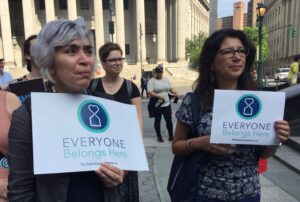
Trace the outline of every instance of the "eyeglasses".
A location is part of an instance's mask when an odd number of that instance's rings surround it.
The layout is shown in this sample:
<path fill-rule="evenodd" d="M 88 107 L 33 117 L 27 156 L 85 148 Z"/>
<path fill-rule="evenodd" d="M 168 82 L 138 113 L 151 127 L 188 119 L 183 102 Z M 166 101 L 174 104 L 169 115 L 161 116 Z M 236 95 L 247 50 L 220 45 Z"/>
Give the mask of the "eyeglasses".
<path fill-rule="evenodd" d="M 248 56 L 249 52 L 248 50 L 244 48 L 235 49 L 229 48 L 225 48 L 227 49 L 222 49 L 218 51 L 226 58 L 230 58 L 234 57 L 235 53 L 238 53 L 240 57 L 244 57 Z"/>
<path fill-rule="evenodd" d="M 113 63 L 113 64 L 118 62 L 121 63 L 126 59 L 124 58 L 113 58 L 111 59 L 107 59 L 106 62 Z"/>

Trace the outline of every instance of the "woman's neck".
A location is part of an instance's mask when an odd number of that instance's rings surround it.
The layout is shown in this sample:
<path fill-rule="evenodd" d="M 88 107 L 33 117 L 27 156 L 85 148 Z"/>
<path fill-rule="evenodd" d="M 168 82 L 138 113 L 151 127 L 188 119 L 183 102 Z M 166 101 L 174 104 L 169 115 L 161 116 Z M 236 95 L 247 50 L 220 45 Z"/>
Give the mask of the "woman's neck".
<path fill-rule="evenodd" d="M 28 74 L 29 79 L 28 77 L 29 80 L 42 77 L 42 76 L 39 71 L 35 68 L 32 68 L 31 72 Z"/>
<path fill-rule="evenodd" d="M 85 89 L 72 89 L 72 90 L 59 86 L 61 85 L 53 84 L 52 89 L 53 92 L 60 93 L 65 93 L 80 94 L 87 94 L 86 92 L 88 91 Z"/>
<path fill-rule="evenodd" d="M 218 82 L 218 89 L 222 89 L 235 90 L 238 88 L 238 82 L 236 81 L 230 81 L 232 82 L 228 81 L 224 81 L 222 82 Z"/>
<path fill-rule="evenodd" d="M 105 82 L 112 83 L 117 83 L 119 81 L 121 77 L 118 75 L 106 75 L 102 78 L 104 78 Z"/>

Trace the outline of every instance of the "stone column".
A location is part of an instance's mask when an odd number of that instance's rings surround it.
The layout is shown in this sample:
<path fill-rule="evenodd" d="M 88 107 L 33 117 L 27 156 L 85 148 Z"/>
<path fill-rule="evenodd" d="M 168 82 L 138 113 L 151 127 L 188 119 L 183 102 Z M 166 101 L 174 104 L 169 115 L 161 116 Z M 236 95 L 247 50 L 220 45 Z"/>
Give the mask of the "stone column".
<path fill-rule="evenodd" d="M 296 41 L 298 41 L 299 43 L 300 39 L 300 27 L 299 22 L 296 26 L 296 30 L 297 34 L 296 37 Z M 299 1 L 295 1 L 297 2 L 296 9 L 297 7 L 296 12 L 296 18 L 299 19 L 300 17 L 300 3 Z M 300 52 L 300 45 L 298 42 L 297 44 L 296 53 L 299 54 Z"/>
<path fill-rule="evenodd" d="M 288 13 L 289 15 L 288 6 L 288 2 L 286 1 L 284 2 L 283 3 L 282 11 L 284 18 L 284 22 L 283 20 L 284 25 L 289 25 L 290 22 L 288 20 Z M 283 56 L 284 58 L 288 57 L 288 46 L 289 36 L 286 34 L 282 35 L 284 36 L 284 40 L 283 43 L 284 45 L 283 48 L 284 46 L 283 51 Z M 271 28 L 271 25 L 270 26 Z"/>
<path fill-rule="evenodd" d="M 124 17 L 124 7 L 123 0 L 119 0 L 115 1 L 115 11 L 116 29 L 116 42 L 119 44 L 123 51 L 125 51 L 125 34 Z M 125 57 L 125 54 L 124 55 Z"/>
<path fill-rule="evenodd" d="M 46 18 L 46 22 L 48 22 L 56 19 L 55 14 L 54 0 L 46 0 L 45 3 L 45 8 Z"/>
<path fill-rule="evenodd" d="M 3 49 L 4 60 L 5 58 L 5 63 L 9 65 L 7 66 L 14 66 L 14 54 L 13 56 L 14 50 L 13 52 L 12 37 L 11 26 L 10 17 L 8 0 L 0 0 L 0 8 L 1 6 L 0 13 L 1 32 L 2 38 L 2 45 L 5 50 L 5 52 Z"/>
<path fill-rule="evenodd" d="M 166 60 L 166 4 L 165 0 L 157 0 L 157 63 L 164 63 Z"/>
<path fill-rule="evenodd" d="M 34 1 L 32 0 L 22 0 L 23 14 L 24 26 L 25 38 L 28 38 L 30 35 L 35 34 L 36 34 L 35 29 L 36 28 L 35 25 L 36 24 L 34 18 L 35 20 L 35 8 Z"/>
<path fill-rule="evenodd" d="M 192 28 L 193 32 L 192 30 L 192 35 L 195 35 L 196 31 L 195 33 L 195 25 L 196 27 L 195 18 L 195 10 L 193 5 L 192 8 Z"/>
<path fill-rule="evenodd" d="M 77 7 L 76 0 L 69 0 L 67 1 L 68 7 L 68 19 L 71 20 L 75 20 L 77 17 Z"/>
<path fill-rule="evenodd" d="M 1 36 L 0 38 L 0 58 L 4 58 L 3 51 L 3 42 Z M 0 23 L 1 23 L 1 19 L 0 19 Z M 1 18 L 1 15 L 0 17 Z M 0 24 L 0 25 L 1 25 L 1 24 Z"/>
<path fill-rule="evenodd" d="M 201 24 L 200 26 L 200 21 L 199 12 L 197 9 L 196 19 L 197 17 L 197 28 L 196 35 L 198 35 L 200 28 Z"/>
<path fill-rule="evenodd" d="M 177 26 L 177 58 L 178 62 L 186 61 L 185 60 L 185 19 L 186 21 L 185 14 L 185 1 L 183 0 L 177 0 L 177 17 L 178 21 Z"/>
<path fill-rule="evenodd" d="M 292 53 L 293 55 L 298 54 L 300 54 L 297 52 L 297 48 L 299 45 L 299 40 L 297 40 L 299 36 L 299 32 L 298 32 L 297 28 L 299 25 L 299 19 L 296 19 L 297 15 L 297 11 L 299 11 L 299 1 L 292 1 L 292 7 L 293 11 L 292 13 L 293 15 L 291 16 L 293 27 L 296 31 L 296 36 L 292 38 L 295 40 L 292 42 Z"/>
<path fill-rule="evenodd" d="M 197 25 L 196 16 L 196 10 L 194 6 L 193 7 L 193 35 L 196 35 L 196 29 Z"/>
<path fill-rule="evenodd" d="M 290 20 L 289 24 L 292 24 L 293 28 L 295 24 L 294 23 L 293 15 L 294 16 L 293 2 L 295 1 L 287 1 L 289 5 L 289 13 L 288 13 L 290 16 Z M 293 56 L 293 48 L 294 44 L 293 37 L 291 37 L 289 38 L 288 49 L 288 56 Z"/>
<path fill-rule="evenodd" d="M 103 18 L 103 13 L 102 0 L 94 0 L 94 6 L 95 26 L 95 40 L 96 38 L 95 44 L 96 52 L 98 53 L 99 48 L 104 44 L 104 35 Z M 98 54 L 96 54 L 98 59 L 99 59 L 98 56 L 99 58 Z"/>
<path fill-rule="evenodd" d="M 141 62 L 140 56 L 141 50 L 142 52 L 142 61 L 145 62 L 146 62 L 146 54 L 145 31 L 145 7 L 144 0 L 136 0 L 136 25 L 137 35 L 136 33 L 137 39 L 137 47 L 138 61 Z M 142 32 L 142 36 L 140 40 L 140 38 Z"/>

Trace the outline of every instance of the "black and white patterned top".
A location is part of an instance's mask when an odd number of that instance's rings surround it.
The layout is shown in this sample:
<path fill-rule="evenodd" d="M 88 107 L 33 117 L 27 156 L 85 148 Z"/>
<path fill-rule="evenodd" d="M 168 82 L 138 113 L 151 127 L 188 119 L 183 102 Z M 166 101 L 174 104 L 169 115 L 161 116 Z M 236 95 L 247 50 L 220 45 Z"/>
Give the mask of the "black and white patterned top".
<path fill-rule="evenodd" d="M 255 197 L 255 196 L 260 195 L 260 186 L 259 177 L 257 170 L 259 156 L 264 148 L 263 146 L 243 145 L 236 145 L 232 154 L 220 155 L 209 153 L 208 160 L 199 170 L 197 178 L 198 178 L 196 187 L 197 187 L 196 194 L 201 197 L 217 200 L 229 201 Z M 178 121 L 189 125 L 192 127 L 193 123 L 192 118 L 192 109 L 191 96 L 189 94 L 185 96 L 179 109 L 176 113 L 176 117 Z M 197 129 L 199 136 L 210 135 L 211 131 L 212 117 L 212 112 L 199 112 L 199 123 Z"/>

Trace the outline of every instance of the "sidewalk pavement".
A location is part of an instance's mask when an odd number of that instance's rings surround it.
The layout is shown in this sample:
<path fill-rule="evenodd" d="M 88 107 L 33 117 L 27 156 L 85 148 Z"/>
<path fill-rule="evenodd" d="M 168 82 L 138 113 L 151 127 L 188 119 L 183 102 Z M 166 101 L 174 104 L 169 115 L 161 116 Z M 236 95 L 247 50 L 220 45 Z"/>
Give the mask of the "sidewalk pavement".
<path fill-rule="evenodd" d="M 157 143 L 156 138 L 152 137 L 144 137 L 143 139 L 147 154 L 150 171 L 148 172 L 140 172 L 139 175 L 140 183 L 139 181 L 140 191 L 140 202 L 171 202 L 166 188 L 171 164 L 172 163 L 173 155 L 171 149 L 171 143 L 167 141 L 163 143 Z M 260 176 L 262 188 L 261 201 L 264 202 L 298 202 L 298 200 L 293 197 L 274 184 L 262 175 Z"/>

